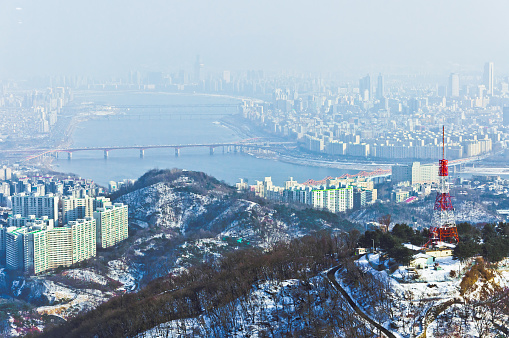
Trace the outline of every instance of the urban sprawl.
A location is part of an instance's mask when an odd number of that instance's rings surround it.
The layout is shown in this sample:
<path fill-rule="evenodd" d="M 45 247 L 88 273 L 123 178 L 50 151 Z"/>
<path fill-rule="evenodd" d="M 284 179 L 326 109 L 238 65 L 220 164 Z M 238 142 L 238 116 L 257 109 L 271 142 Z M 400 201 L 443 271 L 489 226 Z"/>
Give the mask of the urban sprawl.
<path fill-rule="evenodd" d="M 30 274 L 36 274 L 59 267 L 67 267 L 95 256 L 97 248 L 103 249 L 111 247 L 128 238 L 128 206 L 120 203 L 113 203 L 103 195 L 103 189 L 97 186 L 93 182 L 77 178 L 60 179 L 53 177 L 27 176 L 20 170 L 15 170 L 5 167 L 0 170 L 0 193 L 2 205 L 7 207 L 0 220 L 0 263 L 10 270 L 23 271 Z"/>

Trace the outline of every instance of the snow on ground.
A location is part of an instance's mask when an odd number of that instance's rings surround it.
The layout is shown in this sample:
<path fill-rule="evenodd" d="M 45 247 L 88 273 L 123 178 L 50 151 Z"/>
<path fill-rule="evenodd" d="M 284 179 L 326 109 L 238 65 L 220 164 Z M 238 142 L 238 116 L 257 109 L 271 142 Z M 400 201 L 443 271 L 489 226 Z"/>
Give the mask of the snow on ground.
<path fill-rule="evenodd" d="M 249 304 L 244 300 L 237 300 L 221 309 L 217 309 L 208 314 L 194 318 L 171 321 L 157 326 L 139 335 L 140 338 L 177 337 L 186 335 L 197 336 L 210 336 L 213 332 L 214 336 L 243 337 L 257 338 L 266 336 L 267 330 L 270 326 L 273 330 L 278 330 L 277 326 L 284 322 L 292 322 L 292 327 L 297 327 L 304 322 L 294 310 L 300 306 L 301 300 L 295 300 L 295 294 L 303 284 L 298 280 L 293 279 L 283 281 L 279 283 L 270 281 L 262 282 L 254 286 L 251 292 L 247 297 Z M 232 312 L 237 325 L 231 325 L 227 332 L 218 332 L 211 329 L 217 323 L 223 311 Z M 323 276 L 318 276 L 310 280 L 311 284 L 323 279 Z"/>
<path fill-rule="evenodd" d="M 122 283 L 124 290 L 134 291 L 137 287 L 137 281 L 140 277 L 138 272 L 131 268 L 124 262 L 121 260 L 113 260 L 108 262 L 109 271 L 108 272 L 107 277 Z"/>
<path fill-rule="evenodd" d="M 459 222 L 465 221 L 473 224 L 474 223 L 488 222 L 489 223 L 496 222 L 502 220 L 502 217 L 498 215 L 490 213 L 486 210 L 486 208 L 473 201 L 463 201 L 454 204 L 454 212 L 456 217 L 456 221 Z"/>
<path fill-rule="evenodd" d="M 454 260 L 450 257 L 437 258 L 436 261 L 443 270 L 436 270 L 432 267 L 425 269 L 417 269 L 418 276 L 413 276 L 407 271 L 406 267 L 401 267 L 392 274 L 389 274 L 388 270 L 378 271 L 373 267 L 379 265 L 379 255 L 365 255 L 356 262 L 362 270 L 371 274 L 378 280 L 387 281 L 392 289 L 391 295 L 393 296 L 394 305 L 393 310 L 394 314 L 392 324 L 389 320 L 381 324 L 388 328 L 390 323 L 393 327 L 390 330 L 399 332 L 404 337 L 410 337 L 412 333 L 420 332 L 421 328 L 421 323 L 418 319 L 422 317 L 427 309 L 431 306 L 436 304 L 459 296 L 459 284 L 461 278 L 454 278 L 450 277 L 450 271 L 456 271 L 457 276 L 464 266 L 458 261 Z M 357 291 L 345 285 L 345 290 L 351 295 L 353 299 L 364 299 Z M 375 313 L 373 309 L 364 309 L 372 318 Z M 341 271 L 335 276 L 339 282 L 341 278 Z M 360 308 L 363 308 L 361 302 L 357 302 Z"/>
<path fill-rule="evenodd" d="M 44 293 L 51 302 L 58 302 L 72 299 L 76 297 L 77 295 L 75 291 L 62 285 L 54 283 L 53 281 L 45 280 L 43 282 L 45 288 Z"/>
<path fill-rule="evenodd" d="M 99 275 L 93 271 L 92 271 L 88 269 L 74 269 L 63 272 L 62 275 L 65 276 L 78 280 L 82 280 L 83 281 L 96 283 L 102 285 L 106 285 L 108 284 L 108 280 L 103 276 Z"/>
<path fill-rule="evenodd" d="M 202 257 L 213 256 L 217 258 L 221 256 L 220 251 L 222 247 L 228 246 L 228 243 L 218 239 L 212 238 L 205 238 L 189 242 L 187 241 L 180 246 L 180 254 L 178 258 L 175 263 L 176 266 L 183 265 L 187 265 L 195 259 Z"/>
<path fill-rule="evenodd" d="M 420 247 L 413 245 L 409 243 L 405 243 L 402 245 L 408 249 L 415 251 L 419 251 L 422 250 L 422 247 Z"/>
<path fill-rule="evenodd" d="M 140 227 L 142 228 L 146 228 L 150 225 L 146 222 L 141 220 L 131 220 L 131 222 L 130 223 Z"/>
<path fill-rule="evenodd" d="M 451 257 L 439 257 L 434 261 L 438 263 L 441 270 L 435 270 L 433 266 L 430 266 L 425 269 L 416 269 L 416 275 L 408 271 L 406 266 L 400 266 L 395 272 L 390 275 L 385 271 L 380 272 L 376 271 L 371 271 L 371 273 L 391 277 L 391 285 L 401 294 L 410 292 L 415 299 L 432 298 L 440 297 L 443 298 L 449 298 L 459 296 L 458 286 L 461 279 L 456 277 L 450 277 L 451 271 L 455 271 L 457 277 L 465 265 L 456 260 Z M 369 255 L 370 262 L 374 265 L 379 265 L 379 255 Z M 360 265 L 370 268 L 367 258 L 364 256 L 356 262 Z"/>
<path fill-rule="evenodd" d="M 388 322 L 383 323 L 387 328 L 390 323 L 393 331 L 398 331 L 403 337 L 412 337 L 422 330 L 422 320 L 427 310 L 440 304 L 455 299 L 459 301 L 466 300 L 478 301 L 488 289 L 493 289 L 499 286 L 503 288 L 509 286 L 509 258 L 499 263 L 499 268 L 495 270 L 494 278 L 488 282 L 480 279 L 469 290 L 465 296 L 461 297 L 459 286 L 464 274 L 471 266 L 473 262 L 461 263 L 451 257 L 440 257 L 435 260 L 441 269 L 435 270 L 432 266 L 425 269 L 417 269 L 417 276 L 407 271 L 407 267 L 401 267 L 392 274 L 388 274 L 388 270 L 378 271 L 373 267 L 378 265 L 379 255 L 365 255 L 356 262 L 362 271 L 368 272 L 376 278 L 390 278 L 392 290 L 394 318 L 392 323 Z M 456 304 L 448 307 L 441 315 L 446 317 L 451 327 L 463 327 L 462 337 L 478 337 L 479 333 L 476 326 L 476 322 L 470 316 L 466 323 L 458 315 L 465 312 L 465 304 Z M 433 321 L 427 328 L 427 337 L 431 337 L 438 331 L 443 330 L 443 322 Z M 360 307 L 365 300 L 358 291 L 350 287 L 345 287 L 346 291 L 355 299 Z M 338 271 L 336 278 L 340 281 L 342 272 Z M 475 316 L 484 316 L 483 309 Z M 364 312 L 371 313 L 373 309 L 366 308 Z"/>
<path fill-rule="evenodd" d="M 74 298 L 67 300 L 63 303 L 50 306 L 46 306 L 38 307 L 36 310 L 39 314 L 56 315 L 61 317 L 65 319 L 69 317 L 72 317 L 80 313 L 92 310 L 104 302 L 108 300 L 109 297 L 103 295 L 100 291 L 92 289 L 85 290 L 76 291 L 80 294 L 76 294 Z"/>
<path fill-rule="evenodd" d="M 53 281 L 44 280 L 43 283 L 44 289 L 43 293 L 53 305 L 39 307 L 35 310 L 41 314 L 47 314 L 56 315 L 65 318 L 75 315 L 83 311 L 88 311 L 95 308 L 108 299 L 111 295 L 104 294 L 100 291 L 95 289 L 72 289 L 62 284 L 53 282 Z M 74 271 L 74 275 L 82 277 L 87 276 L 93 279 L 100 280 L 100 277 L 92 273 L 84 272 L 83 273 Z"/>

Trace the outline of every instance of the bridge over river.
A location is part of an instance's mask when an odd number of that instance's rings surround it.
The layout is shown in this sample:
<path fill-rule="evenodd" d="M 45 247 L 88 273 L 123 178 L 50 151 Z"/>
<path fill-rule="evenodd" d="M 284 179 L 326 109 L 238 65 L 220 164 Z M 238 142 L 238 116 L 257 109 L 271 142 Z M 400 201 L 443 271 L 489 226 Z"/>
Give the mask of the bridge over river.
<path fill-rule="evenodd" d="M 109 156 L 109 152 L 117 150 L 138 150 L 140 158 L 144 158 L 145 150 L 152 149 L 174 149 L 175 156 L 179 157 L 181 149 L 190 148 L 209 148 L 210 155 L 214 154 L 216 148 L 221 148 L 223 153 L 228 152 L 242 152 L 256 149 L 259 150 L 268 150 L 274 147 L 280 147 L 293 148 L 298 145 L 294 142 L 260 141 L 254 141 L 251 139 L 237 142 L 211 143 L 189 144 L 155 145 L 114 146 L 107 146 L 72 148 L 40 149 L 30 149 L 8 150 L 0 151 L 0 154 L 23 155 L 29 155 L 24 161 L 40 158 L 52 156 L 58 157 L 59 153 L 67 153 L 68 159 L 72 160 L 72 154 L 76 152 L 102 151 L 106 160 Z"/>

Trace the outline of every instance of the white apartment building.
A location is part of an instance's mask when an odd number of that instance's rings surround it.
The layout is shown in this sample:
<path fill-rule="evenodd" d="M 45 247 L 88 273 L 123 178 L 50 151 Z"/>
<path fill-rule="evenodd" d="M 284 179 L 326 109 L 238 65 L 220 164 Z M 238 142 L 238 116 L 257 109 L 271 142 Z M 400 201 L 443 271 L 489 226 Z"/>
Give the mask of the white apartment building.
<path fill-rule="evenodd" d="M 74 221 L 78 219 L 83 219 L 87 217 L 92 217 L 94 208 L 94 199 L 86 195 L 84 198 L 77 198 L 69 196 L 62 196 L 62 214 L 63 224 L 67 224 L 71 221 Z"/>
<path fill-rule="evenodd" d="M 24 271 L 27 272 L 36 274 L 48 270 L 49 268 L 47 241 L 47 230 L 53 229 L 53 227 L 47 227 L 40 225 L 29 227 L 23 237 L 23 255 Z"/>
<path fill-rule="evenodd" d="M 112 204 L 109 198 L 102 196 L 98 196 L 100 197 L 96 197 L 93 201 L 93 209 L 94 211 L 98 209 L 99 208 L 103 208 Z"/>
<path fill-rule="evenodd" d="M 43 224 L 47 226 L 54 226 L 54 221 L 53 219 L 49 219 L 48 216 L 43 216 L 40 218 L 36 218 L 35 215 L 30 215 L 27 217 L 23 217 L 19 214 L 15 214 L 7 218 L 7 226 L 10 227 L 14 227 L 18 228 L 27 226 L 29 223 L 32 224 Z"/>
<path fill-rule="evenodd" d="M 103 208 L 98 208 L 94 213 L 94 218 L 96 221 L 97 226 L 96 231 L 97 245 L 101 248 L 108 248 L 128 238 L 128 206 L 121 203 L 116 203 L 113 205 L 108 205 Z"/>
<path fill-rule="evenodd" d="M 311 197 L 313 208 L 324 209 L 334 213 L 343 212 L 349 209 L 353 209 L 353 187 L 347 187 L 343 188 L 338 188 L 316 189 L 311 191 Z"/>
<path fill-rule="evenodd" d="M 56 268 L 60 266 L 68 266 L 95 256 L 96 254 L 96 240 L 95 236 L 96 230 L 96 223 L 93 218 L 87 217 L 87 218 L 69 222 L 66 226 L 55 228 L 47 232 L 47 248 L 46 253 L 48 261 L 48 269 Z"/>
<path fill-rule="evenodd" d="M 14 215 L 19 214 L 23 217 L 28 217 L 33 214 L 36 218 L 40 218 L 44 216 L 54 220 L 56 225 L 58 222 L 58 204 L 59 198 L 52 194 L 41 195 L 21 193 L 12 196 L 12 210 Z"/>
<path fill-rule="evenodd" d="M 53 268 L 61 266 L 69 266 L 80 261 L 90 258 L 96 255 L 96 227 L 94 218 L 89 217 L 85 219 L 79 219 L 61 227 L 54 227 L 41 222 L 37 223 L 27 223 L 26 226 L 18 228 L 14 227 L 0 228 L 0 239 L 5 239 L 3 246 L 5 255 L 6 267 L 11 270 L 23 270 L 28 273 L 37 274 Z"/>
<path fill-rule="evenodd" d="M 23 268 L 23 240 L 24 228 L 19 228 L 11 227 L 5 229 L 5 255 L 6 265 L 7 269 L 14 270 L 19 270 Z"/>
<path fill-rule="evenodd" d="M 392 166 L 392 179 L 393 183 L 408 182 L 411 184 L 438 183 L 438 166 L 435 164 L 421 165 L 420 162 L 414 162 L 410 165 L 396 165 Z"/>

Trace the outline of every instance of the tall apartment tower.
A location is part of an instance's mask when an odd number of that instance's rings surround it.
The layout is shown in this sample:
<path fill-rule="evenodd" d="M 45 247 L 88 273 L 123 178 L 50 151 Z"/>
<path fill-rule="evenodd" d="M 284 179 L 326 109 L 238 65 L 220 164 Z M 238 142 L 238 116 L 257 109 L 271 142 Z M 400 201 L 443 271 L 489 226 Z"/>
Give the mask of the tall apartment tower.
<path fill-rule="evenodd" d="M 359 93 L 363 101 L 369 101 L 371 98 L 371 83 L 370 76 L 368 73 L 367 75 L 359 80 Z"/>
<path fill-rule="evenodd" d="M 503 125 L 505 126 L 509 126 L 509 107 L 503 107 Z"/>
<path fill-rule="evenodd" d="M 451 97 L 459 97 L 460 87 L 460 82 L 459 75 L 456 73 L 451 73 L 449 77 L 448 96 Z"/>
<path fill-rule="evenodd" d="M 489 95 L 493 95 L 494 83 L 494 63 L 492 62 L 487 62 L 484 67 L 483 82 L 487 91 L 488 96 Z"/>
<path fill-rule="evenodd" d="M 37 274 L 61 266 L 68 266 L 92 257 L 96 255 L 96 222 L 92 217 L 69 222 L 68 224 L 60 227 L 54 227 L 41 222 L 37 223 L 29 223 L 24 227 L 8 227 L 3 229 L 2 234 L 6 244 L 2 243 L 1 249 L 5 251 L 6 268 L 10 270 L 22 270 L 31 274 Z"/>
<path fill-rule="evenodd" d="M 379 100 L 381 100 L 384 96 L 385 95 L 384 90 L 384 80 L 382 75 L 381 72 L 378 76 L 377 86 L 376 93 L 376 98 Z"/>
<path fill-rule="evenodd" d="M 101 248 L 108 248 L 128 238 L 128 206 L 121 203 L 116 203 L 113 205 L 107 205 L 103 208 L 98 208 L 94 213 L 94 218 L 96 222 L 96 230 L 97 246 Z"/>
<path fill-rule="evenodd" d="M 196 83 L 200 82 L 201 78 L 201 71 L 203 67 L 204 66 L 202 62 L 201 63 L 200 55 L 198 55 L 197 54 L 196 59 L 194 66 L 194 80 Z"/>
<path fill-rule="evenodd" d="M 37 218 L 41 218 L 46 215 L 49 219 L 53 219 L 56 225 L 58 224 L 58 197 L 52 194 L 43 195 L 20 193 L 12 196 L 12 211 L 14 215 L 18 214 L 22 217 L 28 217 L 33 214 Z"/>
<path fill-rule="evenodd" d="M 23 237 L 23 255 L 24 271 L 30 273 L 36 274 L 48 270 L 49 268 L 48 254 L 47 237 L 48 230 L 54 229 L 51 227 L 47 227 L 38 225 L 26 229 L 26 231 Z"/>
<path fill-rule="evenodd" d="M 5 229 L 7 230 L 5 234 L 6 264 L 7 269 L 12 270 L 19 270 L 23 269 L 23 236 L 25 232 L 23 228 L 19 228 L 12 227 Z"/>
<path fill-rule="evenodd" d="M 96 197 L 93 202 L 93 209 L 94 211 L 98 209 L 99 208 L 106 208 L 104 207 L 108 205 L 112 205 L 112 204 L 109 198 L 102 196 L 98 196 L 100 197 Z"/>
<path fill-rule="evenodd" d="M 48 269 L 56 268 L 60 266 L 68 266 L 92 257 L 96 256 L 96 240 L 95 236 L 96 230 L 96 221 L 92 218 L 88 217 L 84 219 L 79 219 L 75 221 L 71 221 L 64 226 L 55 228 L 46 232 L 46 242 L 47 248 L 46 252 L 48 265 Z"/>
<path fill-rule="evenodd" d="M 314 208 L 327 210 L 334 213 L 345 212 L 345 211 L 353 208 L 353 187 L 349 186 L 342 188 L 333 188 L 313 189 L 311 192 L 311 196 L 312 204 Z"/>
<path fill-rule="evenodd" d="M 64 196 L 62 199 L 62 214 L 63 224 L 67 224 L 68 222 L 77 220 L 78 219 L 83 219 L 87 217 L 93 217 L 94 199 L 86 195 L 84 198 L 77 198 L 69 196 Z"/>

